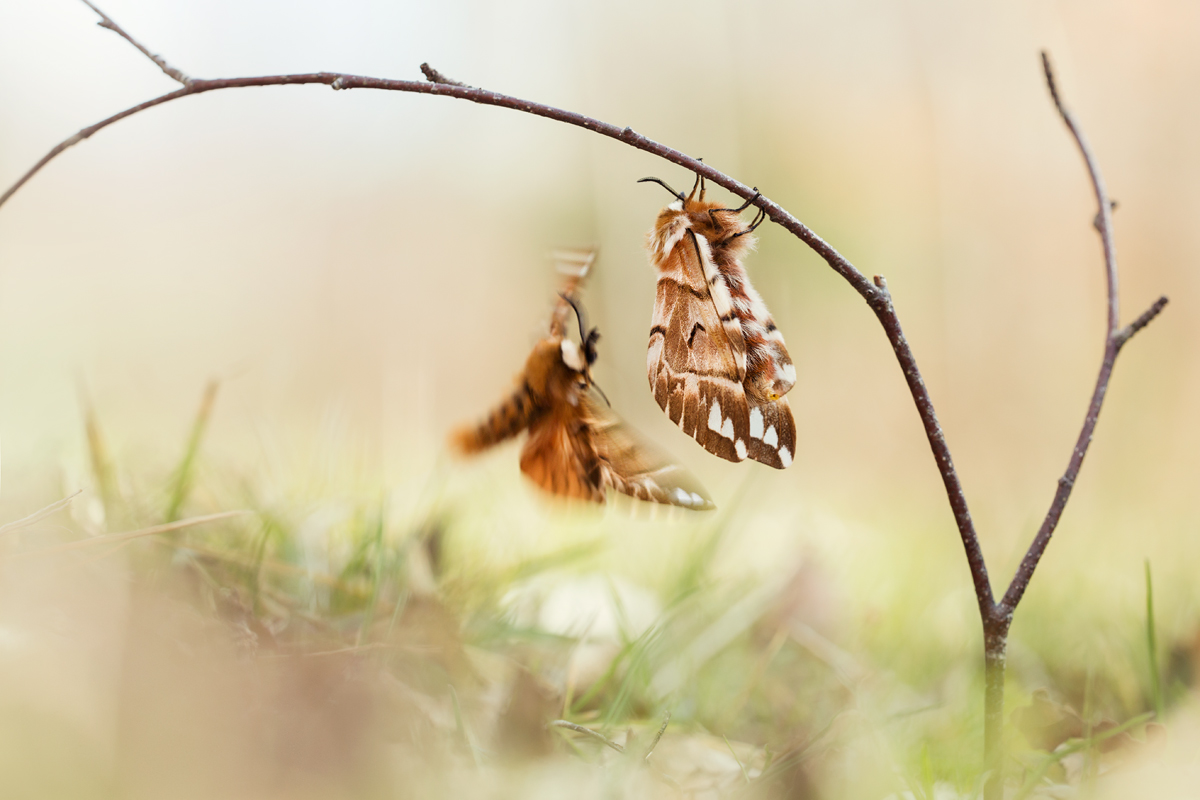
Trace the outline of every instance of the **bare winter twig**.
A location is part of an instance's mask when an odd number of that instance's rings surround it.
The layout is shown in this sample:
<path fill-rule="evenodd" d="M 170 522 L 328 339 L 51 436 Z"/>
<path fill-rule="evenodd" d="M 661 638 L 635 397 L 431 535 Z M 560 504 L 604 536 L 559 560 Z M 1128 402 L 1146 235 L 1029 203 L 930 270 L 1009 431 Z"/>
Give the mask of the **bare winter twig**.
<path fill-rule="evenodd" d="M 1003 620 L 1006 628 L 1027 587 L 1066 506 L 1092 439 L 1117 356 L 1124 345 L 1164 309 L 1168 301 L 1166 297 L 1160 297 L 1150 308 L 1124 329 L 1119 329 L 1119 309 L 1117 264 L 1112 235 L 1112 213 L 1113 206 L 1093 154 L 1077 122 L 1061 100 L 1048 55 L 1043 51 L 1042 62 L 1051 97 L 1080 150 L 1090 177 L 1098 206 L 1096 228 L 1101 236 L 1107 285 L 1107 324 L 1104 357 L 1082 428 L 1049 510 L 997 609 L 998 617 Z"/>

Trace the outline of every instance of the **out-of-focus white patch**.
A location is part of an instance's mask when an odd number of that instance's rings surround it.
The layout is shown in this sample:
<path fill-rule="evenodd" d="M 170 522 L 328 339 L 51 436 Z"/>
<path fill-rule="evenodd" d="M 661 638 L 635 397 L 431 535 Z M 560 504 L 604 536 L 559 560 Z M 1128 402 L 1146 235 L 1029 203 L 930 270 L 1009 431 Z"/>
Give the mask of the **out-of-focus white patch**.
<path fill-rule="evenodd" d="M 622 635 L 635 638 L 645 632 L 661 614 L 661 604 L 653 593 L 621 577 L 598 574 L 586 574 L 577 576 L 545 575 L 516 587 L 508 592 L 502 603 L 519 622 L 526 625 L 534 625 L 547 632 L 565 636 L 586 636 L 589 641 L 623 642 Z"/>

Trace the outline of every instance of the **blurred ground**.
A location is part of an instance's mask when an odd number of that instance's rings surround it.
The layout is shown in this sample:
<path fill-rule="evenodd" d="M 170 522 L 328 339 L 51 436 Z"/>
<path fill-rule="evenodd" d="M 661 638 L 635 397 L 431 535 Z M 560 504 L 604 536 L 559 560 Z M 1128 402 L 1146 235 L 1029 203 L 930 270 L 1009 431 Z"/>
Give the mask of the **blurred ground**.
<path fill-rule="evenodd" d="M 675 714 L 661 747 L 744 744 L 750 770 L 828 730 L 803 792 L 874 798 L 942 783 L 968 789 L 978 766 L 978 625 L 957 538 L 919 424 L 882 334 L 859 298 L 783 231 L 764 228 L 749 267 L 787 338 L 801 377 L 791 396 L 803 447 L 787 473 L 708 459 L 657 411 L 641 377 L 653 282 L 641 242 L 664 195 L 636 178 L 689 182 L 679 171 L 615 143 L 531 117 L 434 98 L 296 87 L 216 93 L 166 106 L 112 127 L 64 155 L 0 209 L 0 520 L 13 520 L 82 487 L 69 512 L 0 545 L 29 549 L 54 539 L 155 524 L 167 516 L 190 423 L 210 377 L 221 385 L 181 514 L 251 506 L 275 520 L 179 534 L 190 545 L 291 566 L 308 578 L 260 592 L 260 572 L 138 541 L 119 551 L 3 565 L 4 725 L 31 796 L 54 796 L 38 779 L 62 780 L 59 796 L 161 796 L 165 786 L 195 785 L 196 795 L 295 796 L 300 774 L 315 796 L 365 796 L 417 773 L 448 796 L 474 785 L 464 730 L 477 737 L 486 776 L 504 759 L 491 732 L 527 672 L 562 712 L 579 631 L 538 615 L 549 597 L 641 597 L 642 623 L 612 626 L 596 660 L 612 665 L 625 641 L 665 625 L 670 645 L 647 655 L 631 699 L 609 685 L 576 710 L 580 724 L 656 729 L 663 709 Z M 1013 626 L 1011 710 L 1041 687 L 1091 720 L 1128 721 L 1152 706 L 1144 627 L 1143 559 L 1153 564 L 1162 668 L 1168 682 L 1169 744 L 1102 787 L 1159 776 L 1167 795 L 1191 775 L 1197 618 L 1195 504 L 1200 361 L 1196 360 L 1200 189 L 1197 8 L 1186 2 L 672 4 L 147 2 L 114 0 L 103 8 L 172 64 L 202 77 L 327 69 L 412 78 L 424 60 L 459 80 L 593 114 L 695 154 L 777 199 L 867 272 L 886 275 L 945 426 L 997 584 L 1007 581 L 1048 503 L 1081 421 L 1102 346 L 1103 282 L 1087 177 L 1043 87 L 1036 51 L 1050 49 L 1064 93 L 1092 141 L 1114 198 L 1126 322 L 1162 293 L 1172 306 L 1122 354 L 1093 447 L 1065 518 Z M 563 244 L 600 247 L 587 309 L 604 334 L 598 375 L 616 410 L 706 483 L 722 510 L 718 521 L 639 520 L 549 510 L 517 476 L 512 448 L 465 467 L 443 457 L 445 431 L 480 414 L 507 389 L 552 300 L 548 251 Z M 75 2 L 0 3 L 0 184 L 9 184 L 57 141 L 172 84 Z M 562 738 L 528 745 L 556 755 L 530 761 L 511 786 L 587 786 L 600 750 L 568 757 Z M 399 666 L 391 649 L 312 657 L 310 653 L 376 644 L 470 653 L 449 665 L 421 650 Z M 434 529 L 444 535 L 441 573 L 410 566 Z M 83 424 L 90 403 L 112 467 L 99 470 Z M 371 589 L 327 592 L 312 575 L 354 576 Z M 806 597 L 801 629 L 774 621 L 795 593 Z M 441 617 L 403 624 L 414 591 Z M 379 530 L 394 561 L 354 555 Z M 514 639 L 471 627 L 500 620 L 525 632 Z M 457 686 L 466 726 L 457 724 L 445 686 Z M 450 641 L 411 645 L 426 625 Z M 201 764 L 225 784 L 189 783 Z"/>

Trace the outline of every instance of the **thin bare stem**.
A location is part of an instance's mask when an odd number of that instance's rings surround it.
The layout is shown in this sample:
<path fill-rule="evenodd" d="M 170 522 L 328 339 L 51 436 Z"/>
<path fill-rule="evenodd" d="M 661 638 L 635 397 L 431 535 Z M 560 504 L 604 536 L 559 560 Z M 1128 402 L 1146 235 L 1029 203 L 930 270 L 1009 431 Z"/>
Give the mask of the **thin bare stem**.
<path fill-rule="evenodd" d="M 1112 236 L 1112 205 L 1094 157 L 1078 124 L 1061 100 L 1047 53 L 1041 55 L 1048 87 L 1056 107 L 1074 138 L 1086 164 L 1098 206 L 1095 226 L 1102 240 L 1108 296 L 1108 316 L 1103 359 L 1082 428 L 1072 451 L 1066 470 L 1060 479 L 1049 510 L 997 608 L 997 623 L 1003 625 L 1005 631 L 1059 522 L 1072 491 L 1091 442 L 1117 357 L 1124 345 L 1164 309 L 1169 300 L 1163 296 L 1126 328 L 1120 330 L 1116 256 Z"/>
<path fill-rule="evenodd" d="M 1117 264 L 1112 236 L 1112 210 L 1114 206 L 1108 195 L 1103 179 L 1085 136 L 1071 113 L 1064 105 L 1058 91 L 1048 53 L 1042 50 L 1041 57 L 1044 73 L 1053 102 L 1075 140 L 1086 165 L 1099 208 L 1094 224 L 1101 237 L 1106 271 L 1108 302 L 1108 334 L 1111 338 L 1118 329 L 1119 307 Z"/>
<path fill-rule="evenodd" d="M 159 67 L 168 76 L 185 86 L 190 84 L 191 80 L 186 74 L 170 65 L 161 57 L 151 52 L 96 6 L 88 0 L 82 0 L 87 6 L 101 18 L 99 26 L 113 31 L 125 39 Z"/>
<path fill-rule="evenodd" d="M 920 373 L 913 354 L 904 334 L 884 278 L 878 275 L 873 279 L 878 290 L 876 299 L 869 301 L 889 339 L 915 402 L 948 497 L 964 547 L 981 616 L 984 621 L 992 612 L 994 601 L 986 565 L 975 530 L 963 489 L 952 460 L 950 450 L 936 414 L 931 397 Z"/>

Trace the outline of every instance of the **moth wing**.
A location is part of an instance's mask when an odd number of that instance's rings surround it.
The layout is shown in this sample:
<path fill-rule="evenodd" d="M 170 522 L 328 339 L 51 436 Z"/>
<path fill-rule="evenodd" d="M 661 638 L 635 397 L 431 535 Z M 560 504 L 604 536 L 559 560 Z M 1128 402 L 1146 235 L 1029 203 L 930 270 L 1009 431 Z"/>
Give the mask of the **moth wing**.
<path fill-rule="evenodd" d="M 691 474 L 645 443 L 614 414 L 598 404 L 592 396 L 584 400 L 589 439 L 600 464 L 600 483 L 603 488 L 609 488 L 638 499 L 698 510 L 707 510 L 715 508 L 706 492 Z"/>
<path fill-rule="evenodd" d="M 544 490 L 560 496 L 605 503 L 605 494 L 600 478 L 600 463 L 587 431 L 588 424 L 580 409 L 563 403 L 561 407 L 552 409 L 530 425 L 528 437 L 521 452 L 520 469 Z"/>
<path fill-rule="evenodd" d="M 749 406 L 749 422 L 748 453 L 751 459 L 778 469 L 787 468 L 792 463 L 795 452 L 796 430 L 790 406 L 786 397 L 782 397 L 773 402 L 761 402 L 747 394 Z"/>
<path fill-rule="evenodd" d="M 743 461 L 748 455 L 749 408 L 727 331 L 713 303 L 699 258 L 692 257 L 685 237 L 655 262 L 659 272 L 647 361 L 649 382 L 656 400 L 672 421 L 712 454 L 733 462 Z"/>
<path fill-rule="evenodd" d="M 733 357 L 736 371 L 736 379 L 740 382 L 744 381 L 748 366 L 748 345 L 740 322 L 735 313 L 732 293 L 721 270 L 716 263 L 711 246 L 706 238 L 689 231 L 690 244 L 697 257 L 709 300 L 720 322 Z"/>

